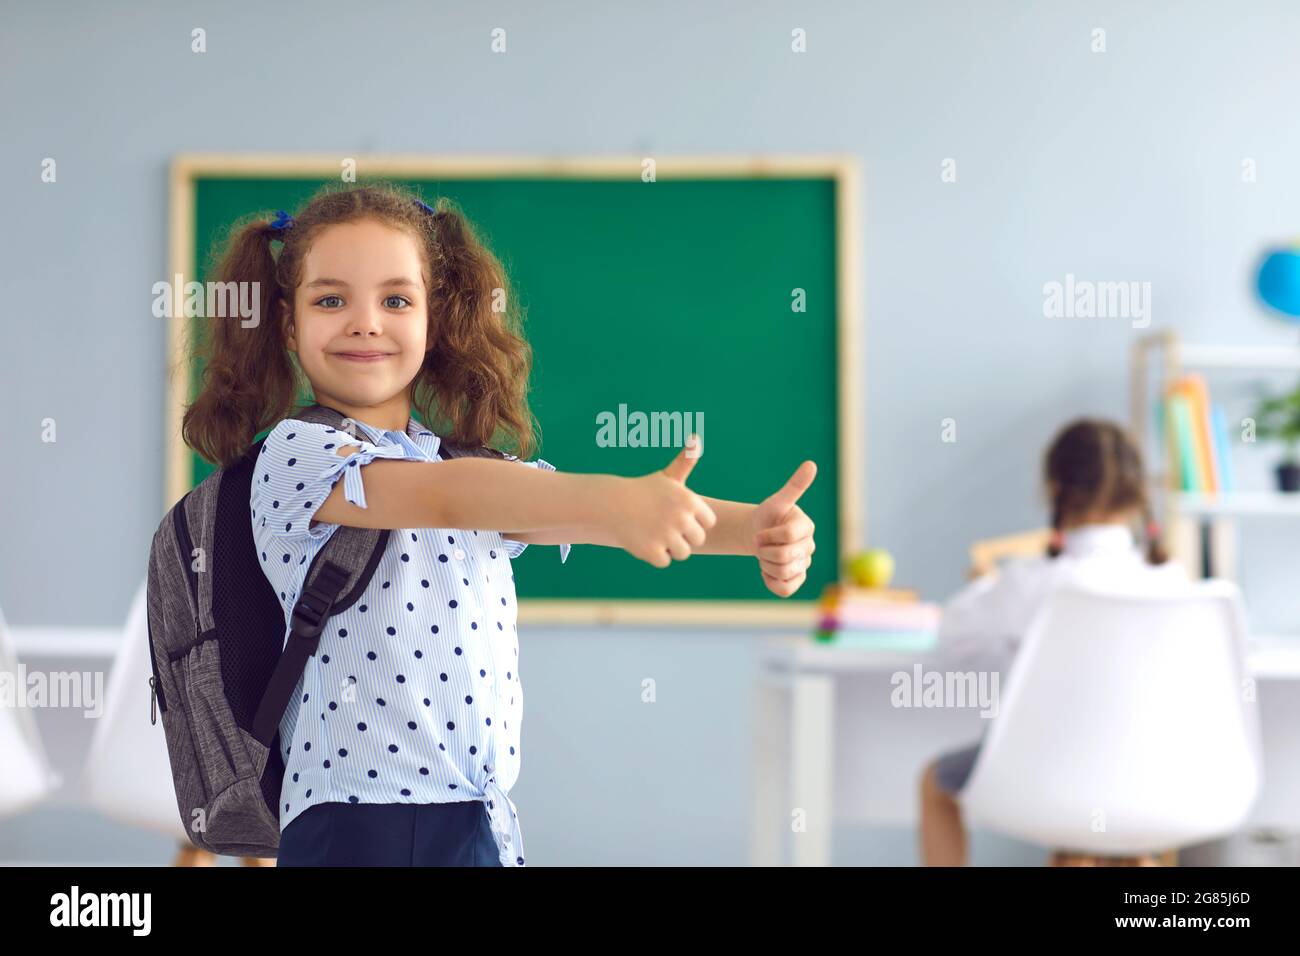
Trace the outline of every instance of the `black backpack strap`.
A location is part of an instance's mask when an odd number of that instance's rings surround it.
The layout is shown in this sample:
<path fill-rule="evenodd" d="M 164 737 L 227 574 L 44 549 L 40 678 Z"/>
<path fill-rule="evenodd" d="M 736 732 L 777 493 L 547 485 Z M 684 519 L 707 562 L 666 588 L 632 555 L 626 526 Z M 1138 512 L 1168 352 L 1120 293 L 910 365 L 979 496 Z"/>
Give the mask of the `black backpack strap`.
<path fill-rule="evenodd" d="M 389 539 L 390 530 L 339 526 L 312 561 L 290 618 L 290 634 L 264 692 L 253 720 L 253 731 L 255 738 L 269 747 L 278 729 L 290 699 L 310 657 L 316 653 L 321 634 L 330 617 L 347 609 L 358 601 L 373 575 Z M 326 423 L 343 430 L 343 415 L 335 410 L 317 405 L 291 417 Z"/>
<path fill-rule="evenodd" d="M 306 585 L 293 610 L 290 635 L 267 685 L 253 721 L 253 731 L 255 738 L 269 747 L 277 731 L 290 699 L 309 659 L 317 650 L 321 632 L 331 615 L 342 608 L 336 608 L 339 596 L 354 574 L 327 559 Z M 322 551 L 322 556 L 344 528 L 340 528 Z M 363 581 L 357 591 L 364 589 Z"/>

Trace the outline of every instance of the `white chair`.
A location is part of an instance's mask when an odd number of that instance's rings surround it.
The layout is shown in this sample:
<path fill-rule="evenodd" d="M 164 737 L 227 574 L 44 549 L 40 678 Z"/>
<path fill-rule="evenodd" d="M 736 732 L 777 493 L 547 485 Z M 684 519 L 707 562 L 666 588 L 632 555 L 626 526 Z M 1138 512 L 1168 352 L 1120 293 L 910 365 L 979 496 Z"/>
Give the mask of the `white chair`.
<path fill-rule="evenodd" d="M 24 705 L 10 706 L 7 699 L 11 693 L 15 697 L 27 693 L 27 685 L 18 666 L 18 660 L 2 613 L 0 613 L 0 672 L 9 688 L 0 697 L 0 817 L 15 815 L 37 804 L 61 785 L 61 779 L 51 766 L 41 740 L 32 710 Z"/>
<path fill-rule="evenodd" d="M 151 699 L 149 680 L 152 674 L 149 653 L 146 588 L 142 581 L 132 603 L 119 649 L 106 686 L 104 713 L 99 717 L 79 784 L 86 803 L 120 823 L 171 836 L 179 841 L 188 842 L 178 810 L 161 713 L 155 725 L 150 719 Z"/>
<path fill-rule="evenodd" d="M 1056 850 L 1100 858 L 1139 857 L 1230 834 L 1244 822 L 1261 786 L 1262 762 L 1257 711 L 1244 668 L 1245 622 L 1238 589 L 1226 581 L 1197 582 L 1180 594 L 1152 597 L 1061 589 L 1053 593 L 1035 619 L 1010 670 L 993 722 L 960 798 L 968 823 Z"/>

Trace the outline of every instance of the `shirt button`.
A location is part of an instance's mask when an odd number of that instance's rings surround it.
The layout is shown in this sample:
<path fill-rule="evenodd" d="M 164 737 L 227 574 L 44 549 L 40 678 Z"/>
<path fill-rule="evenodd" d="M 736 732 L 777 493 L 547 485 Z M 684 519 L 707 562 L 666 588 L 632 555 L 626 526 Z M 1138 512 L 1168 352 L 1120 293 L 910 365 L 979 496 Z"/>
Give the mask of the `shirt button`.
<path fill-rule="evenodd" d="M 454 556 L 457 560 L 464 560 L 465 556 L 465 552 L 461 548 L 457 547 L 453 552 Z"/>

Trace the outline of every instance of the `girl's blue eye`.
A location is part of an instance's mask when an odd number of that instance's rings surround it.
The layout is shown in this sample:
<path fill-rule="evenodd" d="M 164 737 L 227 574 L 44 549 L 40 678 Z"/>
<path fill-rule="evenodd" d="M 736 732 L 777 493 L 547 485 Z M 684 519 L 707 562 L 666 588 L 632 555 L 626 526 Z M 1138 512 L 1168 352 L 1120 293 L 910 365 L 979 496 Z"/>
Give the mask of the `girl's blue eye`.
<path fill-rule="evenodd" d="M 385 297 L 384 302 L 386 308 L 400 308 L 411 305 L 410 300 L 400 295 L 395 294 Z M 316 301 L 316 305 L 328 308 L 339 307 L 336 305 L 330 305 L 328 300 L 337 300 L 340 306 L 342 302 L 342 297 L 336 294 L 329 294 Z"/>

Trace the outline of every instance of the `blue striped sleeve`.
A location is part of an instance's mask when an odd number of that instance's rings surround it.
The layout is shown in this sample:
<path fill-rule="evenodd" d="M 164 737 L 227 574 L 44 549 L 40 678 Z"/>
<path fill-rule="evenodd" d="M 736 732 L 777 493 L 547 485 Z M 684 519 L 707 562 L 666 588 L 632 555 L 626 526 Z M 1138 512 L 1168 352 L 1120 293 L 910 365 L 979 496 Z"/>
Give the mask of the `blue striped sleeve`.
<path fill-rule="evenodd" d="M 511 559 L 516 558 L 527 548 L 527 544 L 502 535 L 508 555 Z M 552 471 L 556 470 L 554 466 L 548 462 L 539 458 L 535 461 L 521 463 L 533 467 L 538 467 Z M 559 545 L 561 562 L 565 563 L 572 545 L 566 543 Z M 517 457 L 506 454 L 506 459 L 518 461 Z"/>
<path fill-rule="evenodd" d="M 398 459 L 412 457 L 402 445 L 377 445 L 321 423 L 284 419 L 269 433 L 263 444 L 254 478 L 253 508 L 267 518 L 266 530 L 278 538 L 327 538 L 338 525 L 329 523 L 310 524 L 312 519 L 339 478 L 343 477 L 345 499 L 361 508 L 367 507 L 360 468 L 376 458 Z M 338 448 L 356 446 L 348 456 L 338 455 Z"/>

